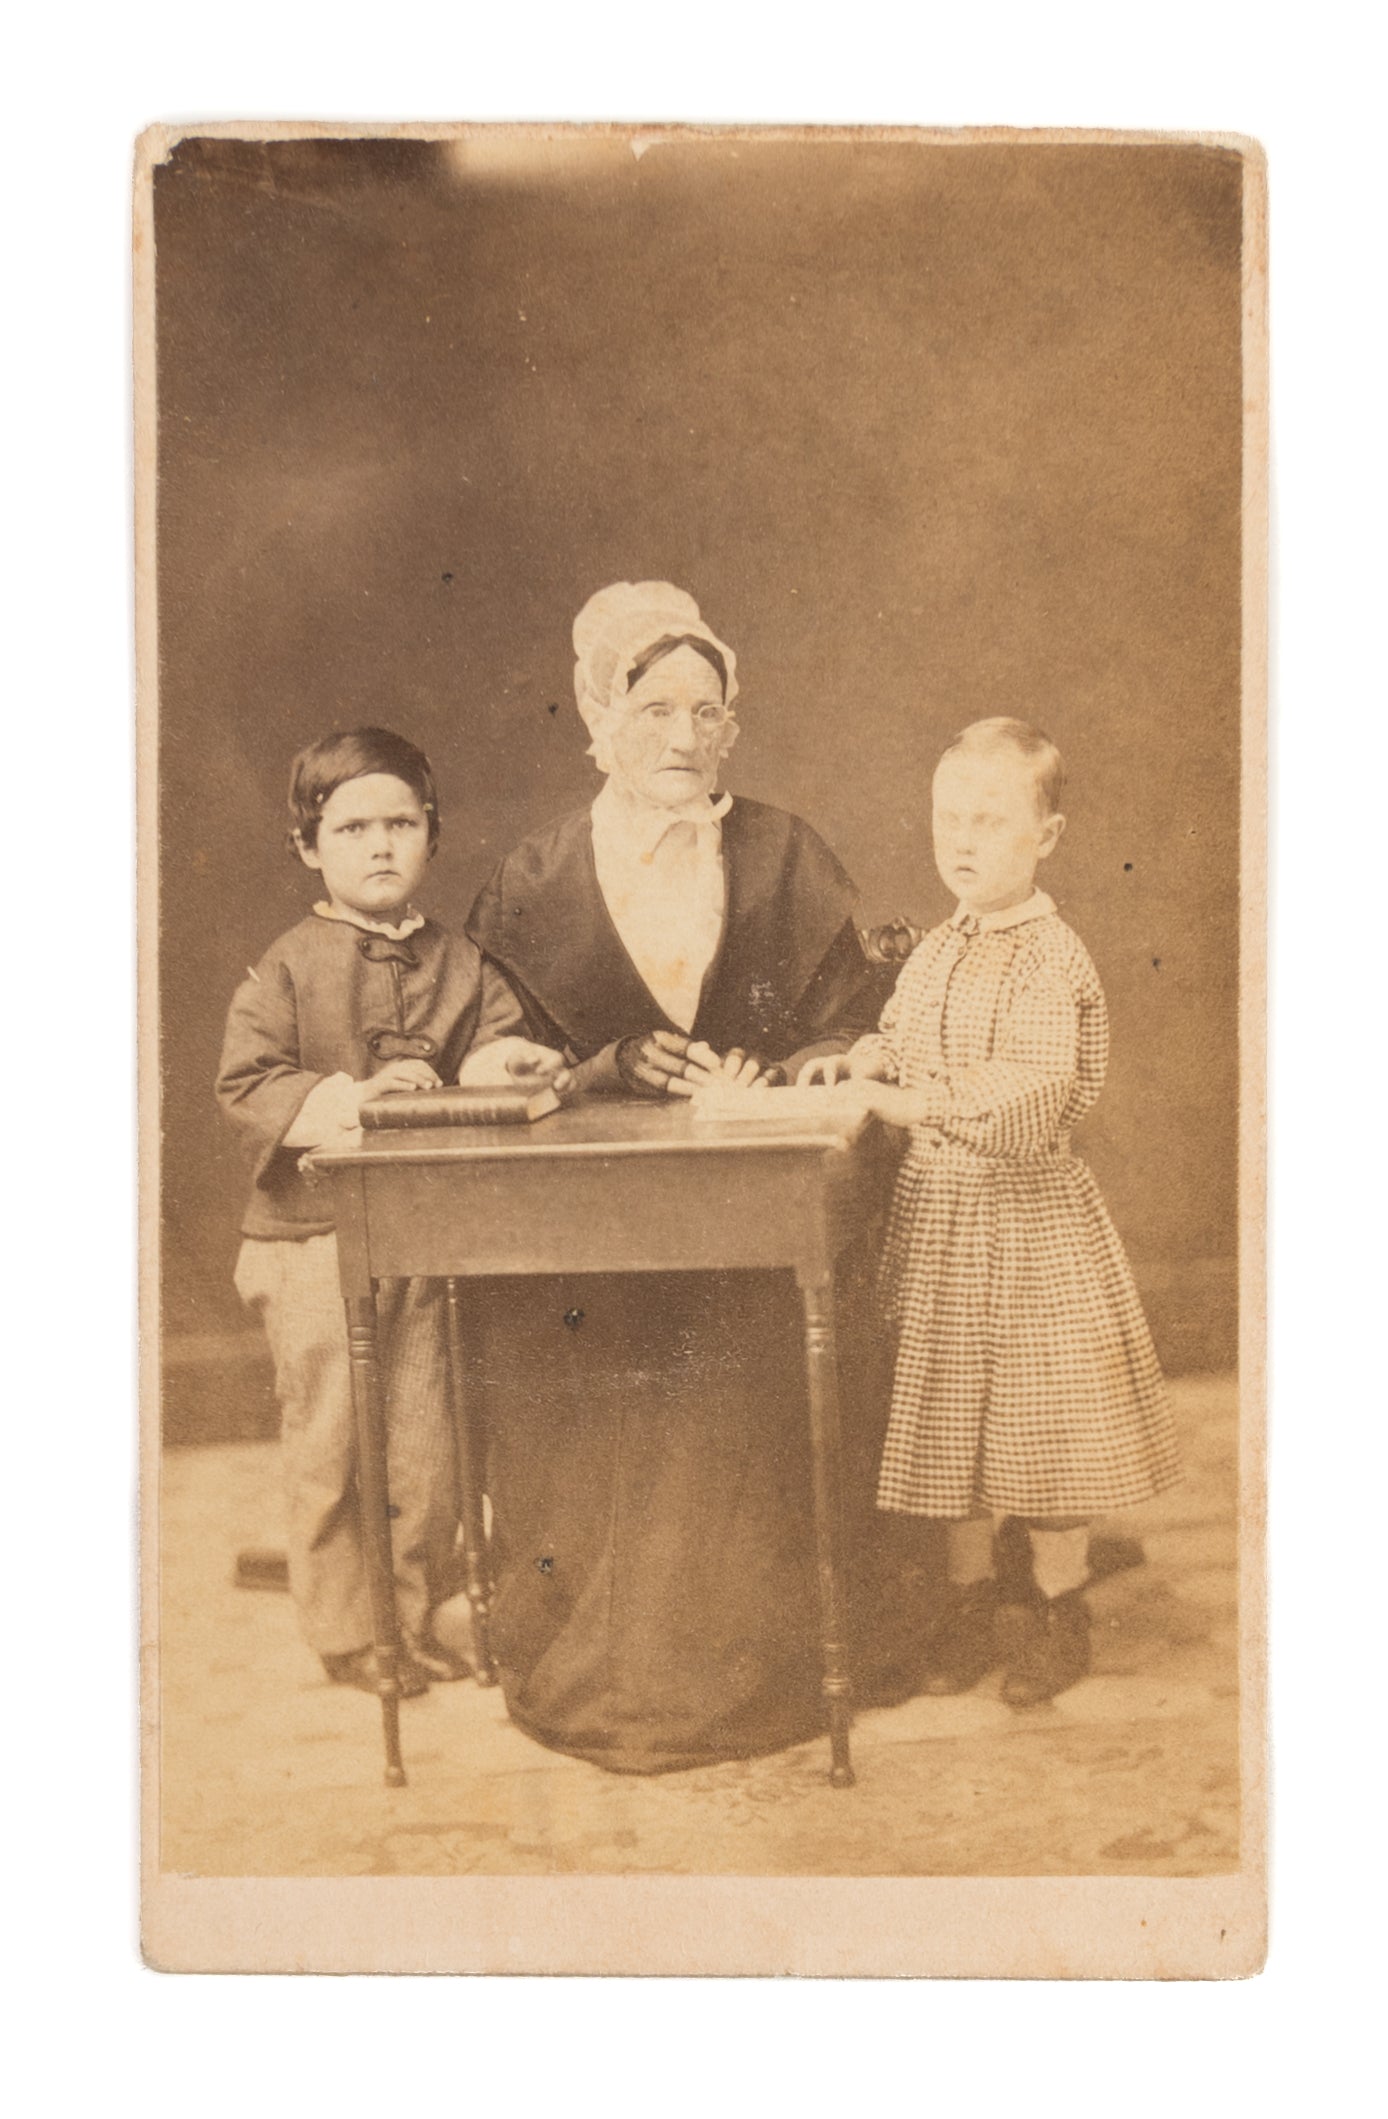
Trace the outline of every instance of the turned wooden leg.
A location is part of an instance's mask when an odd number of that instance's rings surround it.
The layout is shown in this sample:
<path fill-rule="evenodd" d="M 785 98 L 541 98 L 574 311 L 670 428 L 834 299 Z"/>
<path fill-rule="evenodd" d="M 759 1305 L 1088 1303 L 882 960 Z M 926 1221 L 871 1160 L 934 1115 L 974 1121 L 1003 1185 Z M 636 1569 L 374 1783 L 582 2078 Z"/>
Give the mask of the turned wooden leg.
<path fill-rule="evenodd" d="M 379 1683 L 386 1762 L 385 1781 L 388 1786 L 404 1786 L 406 1781 L 401 1755 L 399 1717 L 400 1692 L 399 1671 L 400 1642 L 396 1602 L 388 1493 L 386 1434 L 379 1375 L 375 1293 L 346 1299 L 350 1375 L 358 1442 L 358 1481 L 364 1557 Z"/>
<path fill-rule="evenodd" d="M 473 1616 L 476 1653 L 476 1682 L 485 1688 L 496 1684 L 496 1674 L 490 1646 L 490 1570 L 484 1517 L 481 1454 L 476 1445 L 465 1373 L 461 1281 L 453 1276 L 446 1280 L 449 1390 L 454 1422 L 460 1515 L 463 1530 L 467 1593 Z"/>
<path fill-rule="evenodd" d="M 832 1282 L 801 1283 L 806 1355 L 818 1576 L 820 1596 L 823 1667 L 822 1689 L 826 1703 L 831 1739 L 831 1783 L 838 1788 L 854 1785 L 849 1738 L 852 1714 L 852 1685 L 849 1673 L 841 1558 L 841 1452 L 836 1333 Z"/>

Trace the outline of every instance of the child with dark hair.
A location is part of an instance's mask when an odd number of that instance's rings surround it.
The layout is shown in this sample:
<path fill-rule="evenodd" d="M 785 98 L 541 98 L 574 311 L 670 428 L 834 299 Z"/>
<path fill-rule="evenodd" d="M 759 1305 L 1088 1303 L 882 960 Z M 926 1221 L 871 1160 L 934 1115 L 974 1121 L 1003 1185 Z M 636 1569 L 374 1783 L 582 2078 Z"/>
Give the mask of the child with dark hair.
<path fill-rule="evenodd" d="M 561 1057 L 525 1039 L 522 1013 L 505 979 L 465 937 L 454 937 L 414 908 L 413 899 L 438 842 L 439 812 L 432 770 L 423 752 L 389 729 L 365 728 L 326 736 L 295 757 L 289 782 L 290 844 L 299 861 L 322 878 L 324 895 L 309 915 L 273 944 L 232 998 L 217 1085 L 218 1101 L 251 1150 L 253 1173 L 236 1274 L 237 1291 L 262 1320 L 271 1347 L 281 1408 L 290 1582 L 305 1635 L 332 1680 L 375 1690 L 376 1675 L 356 1486 L 356 1445 L 334 1227 L 327 1192 L 304 1176 L 302 1157 L 356 1127 L 363 1099 L 467 1079 L 552 1079 L 563 1068 Z M 458 1513 L 439 1289 L 428 1282 L 395 1280 L 380 1286 L 396 1590 L 403 1633 L 402 1691 L 417 1695 L 433 1679 L 462 1677 L 467 1666 L 432 1638 L 431 1614 L 448 1593 Z"/>
<path fill-rule="evenodd" d="M 1160 1371 L 1125 1255 L 1088 1166 L 1071 1151 L 1070 1132 L 1101 1093 L 1109 1044 L 1104 996 L 1089 954 L 1035 879 L 1063 833 L 1061 755 L 1038 729 L 1000 716 L 971 725 L 947 748 L 933 779 L 934 855 L 942 879 L 959 900 L 954 916 L 923 938 L 906 963 L 877 1030 L 842 1057 L 812 1061 L 802 1080 L 856 1078 L 871 1109 L 909 1132 L 889 1225 L 882 1283 L 896 1350 L 891 1412 L 877 1493 L 881 1511 L 946 1521 L 950 1596 L 922 1651 L 924 1690 L 941 1695 L 966 1690 L 1001 1662 L 1004 1699 L 1021 1708 L 1063 1692 L 1089 1669 L 1089 1619 L 1081 1592 L 1089 1572 L 1088 1521 L 1162 1492 L 1178 1479 L 1176 1443 Z M 998 1566 L 996 1518 L 1008 1529 L 999 1551 L 1023 1541 L 1022 1565 Z"/>
<path fill-rule="evenodd" d="M 437 795 L 430 761 L 418 747 L 393 731 L 373 726 L 331 734 L 306 747 L 292 761 L 288 802 L 290 815 L 289 844 L 293 852 L 316 851 L 323 808 L 335 791 L 350 780 L 376 774 L 391 776 L 409 788 L 426 819 L 428 856 L 435 852 L 440 834 Z"/>

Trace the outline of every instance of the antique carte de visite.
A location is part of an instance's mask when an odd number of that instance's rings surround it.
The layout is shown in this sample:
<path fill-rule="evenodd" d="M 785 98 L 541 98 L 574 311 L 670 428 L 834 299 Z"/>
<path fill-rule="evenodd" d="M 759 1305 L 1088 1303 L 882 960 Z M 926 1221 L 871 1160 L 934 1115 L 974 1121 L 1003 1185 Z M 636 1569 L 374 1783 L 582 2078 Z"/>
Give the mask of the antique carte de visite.
<path fill-rule="evenodd" d="M 1263 1094 L 1267 419 L 1265 169 L 1254 142 L 1215 135 L 452 125 L 354 129 L 288 124 L 152 130 L 138 143 L 135 222 L 142 959 L 144 1941 L 163 1969 L 1219 1978 L 1260 1968 L 1265 1930 Z"/>

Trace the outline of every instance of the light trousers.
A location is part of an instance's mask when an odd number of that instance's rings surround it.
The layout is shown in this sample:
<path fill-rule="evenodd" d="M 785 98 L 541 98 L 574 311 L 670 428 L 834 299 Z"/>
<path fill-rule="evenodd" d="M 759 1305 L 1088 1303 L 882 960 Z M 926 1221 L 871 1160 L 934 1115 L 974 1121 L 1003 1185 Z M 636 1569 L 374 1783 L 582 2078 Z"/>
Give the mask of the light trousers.
<path fill-rule="evenodd" d="M 357 1439 L 351 1394 L 345 1316 L 339 1283 L 336 1237 L 323 1235 L 297 1240 L 245 1239 L 238 1258 L 234 1285 L 264 1327 L 275 1368 L 285 1488 L 289 1577 L 304 1636 L 319 1654 L 350 1653 L 372 1639 L 357 1486 Z M 446 1594 L 458 1518 L 455 1443 L 447 1396 L 443 1287 L 435 1281 L 395 1280 L 379 1283 L 380 1372 L 387 1431 L 395 1583 L 400 1624 L 408 1637 L 425 1631 L 429 1612 Z"/>

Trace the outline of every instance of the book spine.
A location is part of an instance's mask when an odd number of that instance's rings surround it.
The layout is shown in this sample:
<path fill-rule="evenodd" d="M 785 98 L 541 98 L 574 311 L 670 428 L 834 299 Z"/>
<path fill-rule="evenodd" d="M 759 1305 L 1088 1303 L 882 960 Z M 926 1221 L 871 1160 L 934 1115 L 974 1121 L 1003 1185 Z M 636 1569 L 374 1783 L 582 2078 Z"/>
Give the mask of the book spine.
<path fill-rule="evenodd" d="M 362 1105 L 360 1115 L 363 1128 L 378 1129 L 509 1123 L 524 1123 L 529 1116 L 526 1101 L 514 1097 L 451 1099 L 430 1096 L 416 1099 L 408 1095 L 399 1095 Z"/>

